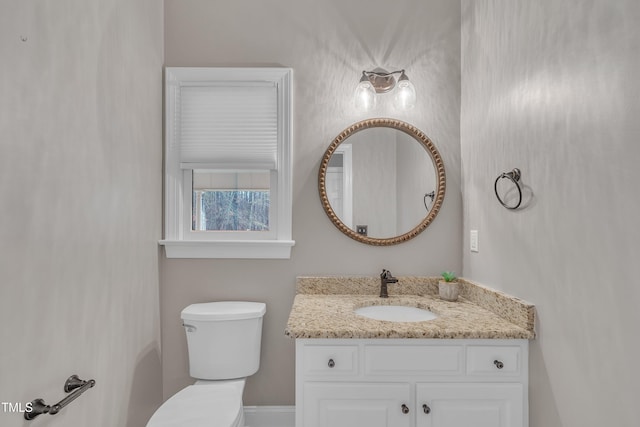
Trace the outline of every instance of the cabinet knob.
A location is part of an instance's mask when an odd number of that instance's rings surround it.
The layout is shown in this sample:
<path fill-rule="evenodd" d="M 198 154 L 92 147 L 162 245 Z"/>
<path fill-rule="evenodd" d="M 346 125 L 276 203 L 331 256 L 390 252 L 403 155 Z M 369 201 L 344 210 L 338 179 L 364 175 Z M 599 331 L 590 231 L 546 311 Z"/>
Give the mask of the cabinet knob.
<path fill-rule="evenodd" d="M 402 404 L 401 409 L 403 414 L 408 414 L 410 411 L 408 407 L 407 408 L 406 404 Z"/>
<path fill-rule="evenodd" d="M 335 366 L 335 361 L 333 359 L 329 359 L 328 363 L 328 367 L 330 368 L 334 368 Z"/>
<path fill-rule="evenodd" d="M 427 404 L 423 404 L 422 407 L 425 414 L 430 414 L 431 410 L 431 409 Z"/>
<path fill-rule="evenodd" d="M 498 360 L 494 360 L 494 364 L 497 368 L 498 369 L 502 369 L 504 366 L 503 362 Z"/>

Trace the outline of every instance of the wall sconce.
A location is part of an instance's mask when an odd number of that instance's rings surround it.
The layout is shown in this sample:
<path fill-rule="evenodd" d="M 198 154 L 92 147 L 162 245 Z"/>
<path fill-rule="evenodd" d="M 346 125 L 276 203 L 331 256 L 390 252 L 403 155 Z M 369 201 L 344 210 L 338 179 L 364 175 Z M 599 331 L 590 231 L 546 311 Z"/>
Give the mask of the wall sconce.
<path fill-rule="evenodd" d="M 378 68 L 373 71 L 363 71 L 362 76 L 356 88 L 354 96 L 355 105 L 358 110 L 367 111 L 374 108 L 376 104 L 376 95 L 389 92 L 396 88 L 394 100 L 395 107 L 399 109 L 406 110 L 411 108 L 415 105 L 416 97 L 416 93 L 414 85 L 410 82 L 404 70 L 389 72 Z M 400 74 L 396 81 L 394 74 Z"/>

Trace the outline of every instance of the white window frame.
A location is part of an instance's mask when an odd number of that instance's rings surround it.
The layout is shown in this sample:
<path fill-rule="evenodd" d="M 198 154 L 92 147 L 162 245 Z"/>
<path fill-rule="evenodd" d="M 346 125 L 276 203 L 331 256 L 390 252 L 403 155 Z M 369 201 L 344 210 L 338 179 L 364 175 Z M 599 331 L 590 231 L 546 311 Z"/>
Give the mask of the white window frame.
<path fill-rule="evenodd" d="M 166 67 L 165 72 L 165 219 L 165 237 L 159 243 L 164 246 L 167 258 L 243 258 L 290 259 L 291 249 L 295 243 L 292 239 L 292 95 L 291 91 L 292 73 L 291 68 L 216 68 Z M 181 86 L 200 84 L 231 84 L 239 82 L 273 82 L 277 88 L 278 129 L 277 168 L 272 174 L 270 226 L 272 232 L 205 232 L 191 231 L 192 171 L 180 167 L 180 141 L 176 130 Z"/>

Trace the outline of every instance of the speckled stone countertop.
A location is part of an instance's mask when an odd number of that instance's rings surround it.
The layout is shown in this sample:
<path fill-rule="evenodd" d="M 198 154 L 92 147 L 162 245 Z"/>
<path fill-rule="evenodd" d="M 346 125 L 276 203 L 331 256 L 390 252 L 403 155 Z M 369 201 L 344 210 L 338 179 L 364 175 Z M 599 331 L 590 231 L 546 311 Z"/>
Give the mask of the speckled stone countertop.
<path fill-rule="evenodd" d="M 389 284 L 389 299 L 378 297 L 380 285 L 378 277 L 346 277 L 298 277 L 296 285 L 297 292 L 288 321 L 285 334 L 293 338 L 424 338 L 457 339 L 531 339 L 535 338 L 534 325 L 535 310 L 533 305 L 504 293 L 461 279 L 460 298 L 455 302 L 443 301 L 438 296 L 437 285 L 439 277 L 398 277 L 398 284 Z M 439 316 L 435 319 L 421 322 L 400 322 L 380 321 L 356 315 L 353 310 L 369 305 L 404 305 L 427 309 Z"/>

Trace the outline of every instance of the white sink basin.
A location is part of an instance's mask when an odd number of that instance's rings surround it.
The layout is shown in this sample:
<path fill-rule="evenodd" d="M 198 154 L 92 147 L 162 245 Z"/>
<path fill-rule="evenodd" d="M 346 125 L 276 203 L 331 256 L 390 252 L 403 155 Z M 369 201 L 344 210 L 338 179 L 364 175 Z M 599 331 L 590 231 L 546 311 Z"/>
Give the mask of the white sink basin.
<path fill-rule="evenodd" d="M 437 315 L 428 310 L 414 307 L 394 305 L 372 305 L 353 310 L 358 315 L 377 320 L 381 320 L 397 322 L 418 322 L 432 320 L 438 317 Z"/>

